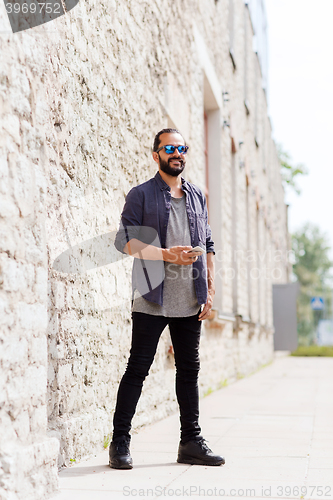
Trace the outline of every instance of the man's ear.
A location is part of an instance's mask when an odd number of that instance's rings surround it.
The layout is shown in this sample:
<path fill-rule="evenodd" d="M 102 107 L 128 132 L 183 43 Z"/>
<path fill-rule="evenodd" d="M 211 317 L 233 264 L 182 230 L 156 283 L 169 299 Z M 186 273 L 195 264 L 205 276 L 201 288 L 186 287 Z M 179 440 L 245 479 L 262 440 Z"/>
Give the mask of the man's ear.
<path fill-rule="evenodd" d="M 155 162 L 159 163 L 159 158 L 158 153 L 154 151 L 153 153 L 152 151 L 152 156 Z"/>

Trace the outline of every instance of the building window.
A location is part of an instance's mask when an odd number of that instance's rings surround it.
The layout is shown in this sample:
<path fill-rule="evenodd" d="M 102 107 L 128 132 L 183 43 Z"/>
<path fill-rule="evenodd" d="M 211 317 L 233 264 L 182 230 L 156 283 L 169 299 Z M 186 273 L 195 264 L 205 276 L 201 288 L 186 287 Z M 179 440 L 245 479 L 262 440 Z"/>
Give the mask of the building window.
<path fill-rule="evenodd" d="M 233 314 L 237 314 L 238 308 L 238 273 L 237 250 L 237 193 L 236 162 L 236 157 L 234 143 L 232 138 L 231 147 L 231 173 L 232 193 L 231 191 L 232 203 L 232 266 L 234 271 L 232 283 Z"/>
<path fill-rule="evenodd" d="M 248 175 L 246 178 L 246 214 L 247 236 L 247 249 L 250 256 L 251 250 L 251 234 L 250 236 L 251 218 L 250 199 L 249 192 L 250 188 Z M 248 302 L 248 315 L 251 321 L 253 315 L 252 312 L 252 295 L 251 278 L 252 264 L 249 258 L 247 260 L 247 280 Z"/>
<path fill-rule="evenodd" d="M 235 53 L 234 42 L 235 35 L 234 20 L 234 0 L 229 0 L 229 15 L 228 19 L 229 39 L 229 52 L 232 62 L 234 70 L 236 69 Z"/>
<path fill-rule="evenodd" d="M 248 37 L 249 35 L 248 30 L 249 16 L 249 12 L 247 7 L 248 6 L 244 7 L 244 102 L 246 113 L 248 116 L 250 113 L 250 107 L 248 99 L 248 60 L 249 56 L 248 45 Z"/>
<path fill-rule="evenodd" d="M 206 111 L 204 111 L 204 144 L 205 166 L 205 193 L 207 204 L 208 212 L 209 210 L 209 168 L 208 137 L 208 117 Z"/>

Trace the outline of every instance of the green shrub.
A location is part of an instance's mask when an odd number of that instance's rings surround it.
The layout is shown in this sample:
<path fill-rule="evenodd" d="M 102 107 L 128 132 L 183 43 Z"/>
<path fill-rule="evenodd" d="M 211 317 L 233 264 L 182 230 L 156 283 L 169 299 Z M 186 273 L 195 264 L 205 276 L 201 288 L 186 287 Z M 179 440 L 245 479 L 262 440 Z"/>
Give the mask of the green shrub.
<path fill-rule="evenodd" d="M 291 353 L 292 356 L 318 356 L 333 357 L 333 346 L 323 346 L 311 345 L 309 346 L 299 346 L 296 350 Z"/>

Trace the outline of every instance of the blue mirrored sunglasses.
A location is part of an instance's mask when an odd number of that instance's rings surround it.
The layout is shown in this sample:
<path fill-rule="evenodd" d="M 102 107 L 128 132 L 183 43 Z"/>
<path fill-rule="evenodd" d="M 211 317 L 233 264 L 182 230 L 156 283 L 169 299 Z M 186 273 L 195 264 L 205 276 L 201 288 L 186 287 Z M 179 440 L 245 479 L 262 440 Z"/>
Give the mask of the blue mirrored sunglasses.
<path fill-rule="evenodd" d="M 156 150 L 157 154 L 160 150 L 164 149 L 167 155 L 168 154 L 173 154 L 177 148 L 179 154 L 186 154 L 189 148 L 189 146 L 182 145 L 175 147 L 177 146 L 171 145 L 165 145 Z"/>

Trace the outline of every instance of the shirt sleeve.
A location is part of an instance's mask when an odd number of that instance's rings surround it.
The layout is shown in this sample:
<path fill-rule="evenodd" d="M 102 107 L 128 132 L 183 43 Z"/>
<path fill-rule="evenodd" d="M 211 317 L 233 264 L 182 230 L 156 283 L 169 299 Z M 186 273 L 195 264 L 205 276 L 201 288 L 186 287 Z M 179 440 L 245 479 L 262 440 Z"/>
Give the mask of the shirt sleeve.
<path fill-rule="evenodd" d="M 213 242 L 212 236 L 212 232 L 209 224 L 208 223 L 208 212 L 206 200 L 206 198 L 204 195 L 204 204 L 206 223 L 206 253 L 210 253 L 211 251 L 215 256 L 214 240 Z"/>
<path fill-rule="evenodd" d="M 207 222 L 206 231 L 206 253 L 210 253 L 211 252 L 215 254 L 214 242 L 212 239 L 212 234 L 211 229 L 208 223 Z"/>
<path fill-rule="evenodd" d="M 138 237 L 142 223 L 143 211 L 143 202 L 140 190 L 135 187 L 129 191 L 126 197 L 125 204 L 121 216 L 120 226 L 116 235 L 114 244 L 115 244 L 116 249 L 122 253 L 127 253 L 123 251 L 125 246 L 131 239 Z"/>

